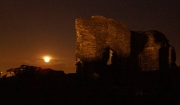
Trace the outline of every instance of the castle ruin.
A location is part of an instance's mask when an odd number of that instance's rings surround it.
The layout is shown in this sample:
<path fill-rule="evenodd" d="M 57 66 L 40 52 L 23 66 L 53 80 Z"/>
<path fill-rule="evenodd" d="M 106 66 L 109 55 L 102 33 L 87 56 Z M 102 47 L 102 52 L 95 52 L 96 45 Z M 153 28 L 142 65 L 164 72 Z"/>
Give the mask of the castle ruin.
<path fill-rule="evenodd" d="M 154 30 L 146 31 L 132 31 L 127 28 L 125 24 L 121 23 L 121 22 L 110 18 L 106 18 L 102 16 L 93 16 L 90 18 L 80 18 L 76 19 L 75 24 L 77 38 L 76 45 L 76 71 L 78 74 L 85 75 L 101 74 L 106 71 L 114 71 L 115 73 L 125 71 L 136 72 L 143 71 L 166 70 L 176 66 L 176 56 L 174 48 L 169 43 L 167 39 L 163 33 Z"/>

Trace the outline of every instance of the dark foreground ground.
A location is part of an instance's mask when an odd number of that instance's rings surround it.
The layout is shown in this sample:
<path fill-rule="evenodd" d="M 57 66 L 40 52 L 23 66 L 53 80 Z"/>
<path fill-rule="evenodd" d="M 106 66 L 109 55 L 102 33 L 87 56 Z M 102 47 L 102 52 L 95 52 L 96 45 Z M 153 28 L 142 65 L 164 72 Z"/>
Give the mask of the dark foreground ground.
<path fill-rule="evenodd" d="M 176 69 L 166 72 L 150 72 L 134 74 L 123 74 L 119 76 L 119 78 L 111 76 L 102 77 L 91 79 L 80 78 L 75 74 L 68 74 L 54 75 L 50 74 L 42 75 L 33 74 L 29 75 L 23 75 L 0 79 L 0 104 L 15 105 L 25 105 L 29 104 L 34 105 L 57 105 L 101 105 L 153 105 L 157 104 L 161 105 L 165 104 L 170 105 L 180 104 L 180 70 Z"/>

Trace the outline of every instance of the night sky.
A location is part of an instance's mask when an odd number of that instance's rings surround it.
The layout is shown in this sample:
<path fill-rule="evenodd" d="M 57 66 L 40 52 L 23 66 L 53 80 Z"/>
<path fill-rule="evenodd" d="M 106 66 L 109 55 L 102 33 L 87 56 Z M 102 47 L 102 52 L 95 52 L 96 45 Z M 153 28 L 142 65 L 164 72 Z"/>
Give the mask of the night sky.
<path fill-rule="evenodd" d="M 18 67 L 22 64 L 32 65 L 36 66 L 40 66 L 44 68 L 50 68 L 58 70 L 64 70 L 66 73 L 71 72 L 75 72 L 75 46 L 76 40 L 75 23 L 75 19 L 80 17 L 84 18 L 88 18 L 94 15 L 102 15 L 108 18 L 112 18 L 120 21 L 126 24 L 129 29 L 134 31 L 138 31 L 157 30 L 165 34 L 166 37 L 168 38 L 171 45 L 174 46 L 177 54 L 177 59 L 176 63 L 180 66 L 180 0 L 0 0 L 0 70 L 4 72 L 8 69 Z M 48 55 L 52 57 L 51 62 L 45 63 L 41 57 Z"/>

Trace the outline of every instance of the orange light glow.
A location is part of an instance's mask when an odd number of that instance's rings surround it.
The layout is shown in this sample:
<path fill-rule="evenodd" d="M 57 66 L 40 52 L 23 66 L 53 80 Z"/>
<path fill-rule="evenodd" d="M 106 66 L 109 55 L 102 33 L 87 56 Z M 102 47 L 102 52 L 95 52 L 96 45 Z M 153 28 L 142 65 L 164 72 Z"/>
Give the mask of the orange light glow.
<path fill-rule="evenodd" d="M 48 63 L 49 61 L 50 63 L 51 58 L 48 56 L 46 56 L 42 59 L 44 59 L 44 61 Z"/>

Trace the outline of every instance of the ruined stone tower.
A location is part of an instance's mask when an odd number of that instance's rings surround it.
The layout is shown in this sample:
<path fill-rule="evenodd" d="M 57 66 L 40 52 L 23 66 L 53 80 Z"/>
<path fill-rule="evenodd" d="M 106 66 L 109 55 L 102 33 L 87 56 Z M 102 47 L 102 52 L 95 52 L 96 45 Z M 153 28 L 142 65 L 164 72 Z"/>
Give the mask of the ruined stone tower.
<path fill-rule="evenodd" d="M 134 67 L 138 67 L 141 71 L 145 71 L 160 70 L 166 70 L 177 65 L 175 64 L 176 56 L 174 48 L 169 44 L 169 42 L 165 36 L 165 35 L 157 31 L 152 30 L 150 31 L 146 31 L 142 32 L 136 31 L 131 31 L 131 60 L 133 61 Z"/>
<path fill-rule="evenodd" d="M 162 68 L 167 68 L 175 65 L 175 53 L 174 49 L 168 42 L 165 36 L 161 33 L 157 31 L 149 31 L 143 32 L 135 31 L 131 31 L 122 23 L 118 21 L 108 18 L 101 16 L 91 16 L 93 17 L 84 19 L 80 18 L 76 19 L 75 23 L 77 36 L 76 49 L 77 73 L 84 75 L 91 75 L 95 73 L 101 73 L 110 70 L 119 71 L 135 69 L 142 71 L 158 70 Z"/>

